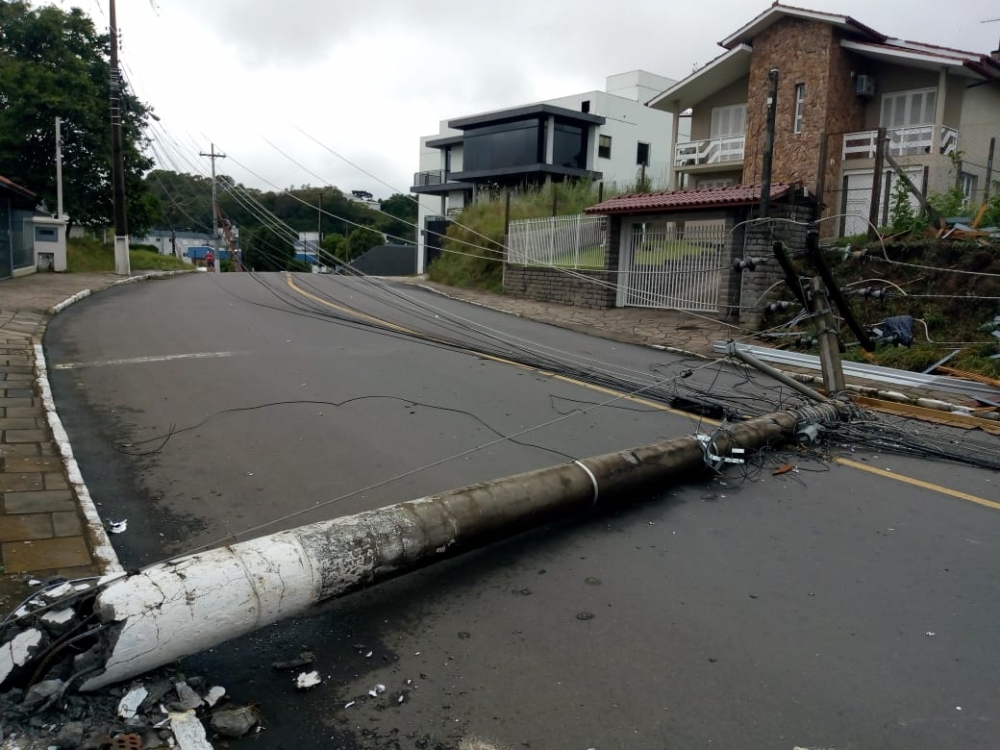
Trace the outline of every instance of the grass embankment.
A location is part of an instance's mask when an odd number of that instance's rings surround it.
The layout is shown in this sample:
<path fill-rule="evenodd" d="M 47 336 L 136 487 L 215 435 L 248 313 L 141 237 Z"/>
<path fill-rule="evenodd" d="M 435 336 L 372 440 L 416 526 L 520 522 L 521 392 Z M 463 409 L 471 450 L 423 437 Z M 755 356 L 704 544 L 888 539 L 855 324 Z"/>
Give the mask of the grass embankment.
<path fill-rule="evenodd" d="M 67 264 L 69 272 L 86 273 L 111 273 L 115 272 L 114 251 L 113 246 L 104 244 L 93 238 L 72 238 L 67 241 Z M 130 249 L 130 263 L 132 271 L 163 270 L 179 270 L 192 269 L 191 265 L 178 258 L 160 254 L 153 249 Z"/>
<path fill-rule="evenodd" d="M 876 352 L 867 355 L 859 346 L 850 346 L 843 358 L 918 372 L 925 370 L 955 349 L 960 350 L 945 366 L 1000 379 L 1000 361 L 989 358 L 1000 352 L 1000 341 L 981 327 L 991 324 L 1000 311 L 1000 248 L 973 242 L 920 240 L 886 247 L 885 256 L 880 245 L 869 247 L 864 255 L 828 253 L 827 257 L 840 288 L 888 290 L 890 297 L 884 301 L 849 296 L 853 311 L 862 324 L 872 327 L 889 316 L 908 315 L 914 317 L 913 346 L 879 346 Z M 779 318 L 765 320 L 765 326 L 775 325 Z M 852 340 L 850 333 L 843 328 L 844 340 Z M 808 276 L 810 272 L 804 265 L 801 271 Z"/>
<path fill-rule="evenodd" d="M 503 190 L 489 196 L 480 196 L 476 203 L 465 208 L 454 224 L 449 227 L 443 254 L 428 268 L 428 277 L 433 281 L 459 287 L 476 287 L 498 292 L 502 289 L 502 256 L 505 204 L 506 200 Z M 553 216 L 553 204 L 558 215 L 576 215 L 597 202 L 597 191 L 590 182 L 551 184 L 543 187 L 521 189 L 511 192 L 509 220 L 513 221 Z M 592 248 L 586 258 L 581 258 L 581 268 L 590 265 L 598 268 L 603 266 L 603 248 Z M 572 265 L 576 258 L 567 256 L 562 262 Z M 606 190 L 604 198 L 612 197 Z"/>

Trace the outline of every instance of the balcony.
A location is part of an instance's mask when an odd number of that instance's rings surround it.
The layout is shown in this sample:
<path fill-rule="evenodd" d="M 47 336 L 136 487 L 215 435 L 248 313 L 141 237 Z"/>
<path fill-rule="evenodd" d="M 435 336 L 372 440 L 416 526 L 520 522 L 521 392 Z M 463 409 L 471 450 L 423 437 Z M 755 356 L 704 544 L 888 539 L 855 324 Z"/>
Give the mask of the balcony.
<path fill-rule="evenodd" d="M 457 190 L 467 189 L 469 186 L 456 181 L 452 174 L 442 169 L 415 173 L 411 193 L 444 194 Z"/>
<path fill-rule="evenodd" d="M 950 155 L 956 151 L 958 139 L 958 131 L 948 127 L 937 127 L 932 125 L 887 129 L 887 153 L 894 157 L 930 154 Z M 872 130 L 845 134 L 843 138 L 842 160 L 875 159 L 878 136 L 878 130 Z"/>
<path fill-rule="evenodd" d="M 676 144 L 674 166 L 678 169 L 689 169 L 698 167 L 721 166 L 736 168 L 741 168 L 744 157 L 745 135 L 739 135 L 713 138 Z"/>

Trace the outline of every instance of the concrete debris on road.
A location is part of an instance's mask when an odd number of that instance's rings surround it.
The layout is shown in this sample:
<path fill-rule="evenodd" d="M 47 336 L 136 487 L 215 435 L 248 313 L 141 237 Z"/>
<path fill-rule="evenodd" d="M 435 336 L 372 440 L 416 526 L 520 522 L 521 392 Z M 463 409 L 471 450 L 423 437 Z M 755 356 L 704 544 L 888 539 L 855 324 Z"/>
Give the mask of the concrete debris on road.
<path fill-rule="evenodd" d="M 296 679 L 296 687 L 300 689 L 308 689 L 320 684 L 321 679 L 317 671 L 313 671 L 309 672 L 304 672 L 299 674 Z"/>
<path fill-rule="evenodd" d="M 210 683 L 199 676 L 163 670 L 127 685 L 120 685 L 84 695 L 74 691 L 78 686 L 77 667 L 56 663 L 37 683 L 33 674 L 22 674 L 11 687 L 0 693 L 0 750 L 37 750 L 95 748 L 129 748 L 197 750 L 211 750 L 213 738 L 227 740 L 244 736 L 260 724 L 260 714 L 256 707 L 225 703 L 226 688 L 218 685 L 205 689 Z"/>

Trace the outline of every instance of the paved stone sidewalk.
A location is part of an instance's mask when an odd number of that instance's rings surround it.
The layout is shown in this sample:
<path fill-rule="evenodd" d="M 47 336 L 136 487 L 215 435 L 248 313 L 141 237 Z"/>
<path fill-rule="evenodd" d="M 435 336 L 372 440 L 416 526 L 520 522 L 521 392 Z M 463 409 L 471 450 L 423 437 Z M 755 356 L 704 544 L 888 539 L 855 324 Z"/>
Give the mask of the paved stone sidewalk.
<path fill-rule="evenodd" d="M 42 579 L 54 575 L 80 577 L 98 574 L 80 508 L 48 425 L 42 400 L 36 389 L 34 343 L 41 343 L 48 317 L 46 310 L 81 291 L 104 289 L 120 279 L 112 274 L 37 274 L 0 282 L 0 565 L 0 613 L 27 594 L 26 580 L 30 577 Z"/>

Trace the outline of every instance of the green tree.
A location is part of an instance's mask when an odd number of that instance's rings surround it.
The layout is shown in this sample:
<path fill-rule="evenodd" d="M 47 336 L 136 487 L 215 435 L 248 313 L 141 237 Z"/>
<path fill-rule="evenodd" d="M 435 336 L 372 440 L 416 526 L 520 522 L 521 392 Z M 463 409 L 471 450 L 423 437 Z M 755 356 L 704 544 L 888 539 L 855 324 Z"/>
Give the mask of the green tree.
<path fill-rule="evenodd" d="M 384 215 L 379 227 L 394 241 L 402 240 L 414 243 L 416 236 L 416 225 L 418 218 L 418 203 L 409 196 L 397 193 L 380 202 L 381 210 Z"/>
<path fill-rule="evenodd" d="M 347 238 L 340 234 L 327 234 L 323 239 L 321 246 L 321 254 L 324 258 L 329 257 L 342 261 L 346 261 L 347 245 Z M 327 265 L 333 265 L 333 263 L 327 263 Z"/>
<path fill-rule="evenodd" d="M 382 234 L 371 229 L 359 227 L 354 229 L 350 234 L 347 241 L 349 254 L 349 258 L 353 260 L 366 252 L 373 247 L 383 244 L 384 240 Z"/>
<path fill-rule="evenodd" d="M 111 131 L 108 110 L 110 67 L 109 36 L 97 33 L 91 20 L 78 7 L 67 11 L 50 5 L 34 8 L 22 0 L 9 0 L 0 5 L 0 173 L 36 192 L 51 210 L 55 210 L 54 117 L 63 117 L 62 136 L 64 207 L 72 223 L 96 226 L 112 224 Z M 153 164 L 145 152 L 147 142 L 144 133 L 148 108 L 130 92 L 123 80 L 122 113 L 126 200 L 130 234 L 144 234 L 154 217 L 158 207 L 145 188 L 142 176 Z"/>
<path fill-rule="evenodd" d="M 262 226 L 253 230 L 245 246 L 245 261 L 251 270 L 258 271 L 278 271 L 285 270 L 290 262 L 294 259 L 294 250 L 291 243 L 274 229 L 269 226 Z"/>

